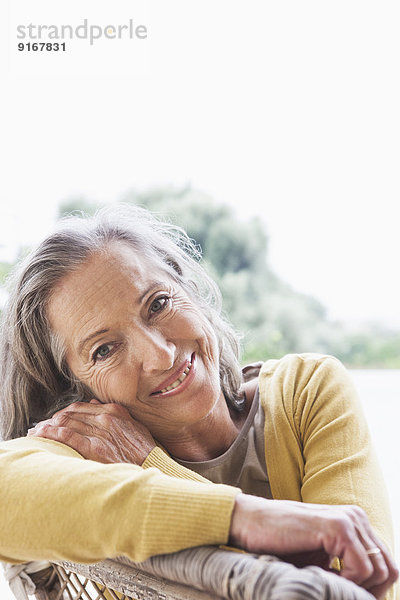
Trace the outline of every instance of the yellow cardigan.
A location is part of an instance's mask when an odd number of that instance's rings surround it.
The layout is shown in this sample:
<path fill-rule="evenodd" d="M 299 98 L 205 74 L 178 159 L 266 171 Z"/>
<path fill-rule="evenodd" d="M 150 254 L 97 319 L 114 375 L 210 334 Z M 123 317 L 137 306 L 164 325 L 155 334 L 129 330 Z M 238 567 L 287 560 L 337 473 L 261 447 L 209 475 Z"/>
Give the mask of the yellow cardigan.
<path fill-rule="evenodd" d="M 46 559 L 94 562 L 109 557 L 124 555 L 138 562 L 154 554 L 171 552 L 201 544 L 223 544 L 227 542 L 236 489 L 228 486 L 211 484 L 198 475 L 177 464 L 159 448 L 154 448 L 141 467 L 127 464 L 104 464 L 83 459 L 77 452 L 62 444 L 41 438 L 28 437 L 0 443 L 0 560 L 11 562 Z M 259 376 L 260 397 L 265 414 L 265 435 L 266 463 L 273 497 L 314 503 L 357 504 L 363 507 L 379 535 L 392 547 L 392 537 L 389 509 L 383 481 L 371 444 L 368 429 L 352 384 L 344 367 L 335 358 L 312 354 L 293 355 L 265 362 Z"/>
<path fill-rule="evenodd" d="M 273 498 L 325 504 L 357 504 L 365 510 L 374 528 L 389 546 L 393 547 L 393 539 L 389 505 L 385 486 L 372 444 L 367 424 L 355 389 L 347 371 L 339 361 L 332 357 L 308 353 L 297 355 L 288 355 L 279 360 L 270 360 L 263 364 L 259 377 L 260 400 L 265 414 L 264 436 L 267 470 Z M 146 459 L 144 466 L 154 466 L 166 473 L 176 477 L 184 477 L 188 471 L 174 462 L 159 449 L 155 449 Z"/>

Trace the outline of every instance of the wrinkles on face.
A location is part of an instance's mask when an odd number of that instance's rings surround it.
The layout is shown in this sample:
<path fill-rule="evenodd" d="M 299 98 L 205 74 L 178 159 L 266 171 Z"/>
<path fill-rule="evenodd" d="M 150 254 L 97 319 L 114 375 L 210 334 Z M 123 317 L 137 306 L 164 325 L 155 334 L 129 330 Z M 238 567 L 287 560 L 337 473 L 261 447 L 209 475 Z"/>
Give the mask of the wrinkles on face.
<path fill-rule="evenodd" d="M 110 392 L 113 388 L 112 382 L 114 377 L 119 378 L 119 369 L 120 361 L 119 357 L 113 356 L 107 363 L 99 368 L 97 365 L 92 362 L 81 368 L 76 368 L 76 376 L 89 387 L 97 398 L 103 402 L 114 402 L 113 398 Z"/>
<path fill-rule="evenodd" d="M 184 292 L 180 290 L 174 297 L 174 308 L 176 319 L 179 319 L 179 315 L 184 315 L 185 320 L 189 320 L 189 325 L 186 326 L 188 330 L 191 328 L 191 333 L 197 342 L 202 355 L 210 361 L 218 360 L 218 344 L 216 336 L 209 321 L 204 316 L 202 312 Z"/>
<path fill-rule="evenodd" d="M 66 342 L 68 363 L 75 376 L 89 387 L 95 397 L 104 402 L 115 402 L 126 406 L 133 416 L 158 433 L 167 427 L 173 428 L 204 418 L 212 409 L 220 395 L 218 343 L 212 327 L 201 311 L 185 292 L 160 266 L 150 262 L 123 243 L 114 242 L 103 252 L 92 256 L 76 271 L 67 276 L 55 290 L 49 304 L 49 317 L 52 328 Z M 153 397 L 154 390 L 165 388 L 164 381 L 178 378 L 181 365 L 196 355 L 196 375 L 187 390 L 167 397 Z M 84 339 L 95 333 L 95 337 L 86 343 L 81 354 L 78 349 Z"/>

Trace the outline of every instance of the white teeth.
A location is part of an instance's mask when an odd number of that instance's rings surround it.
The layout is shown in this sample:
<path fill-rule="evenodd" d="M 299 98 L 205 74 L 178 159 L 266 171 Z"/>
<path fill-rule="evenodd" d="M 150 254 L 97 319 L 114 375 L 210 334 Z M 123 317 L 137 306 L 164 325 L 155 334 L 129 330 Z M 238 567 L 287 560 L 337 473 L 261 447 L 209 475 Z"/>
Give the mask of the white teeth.
<path fill-rule="evenodd" d="M 158 393 L 164 393 L 173 389 L 174 389 L 180 385 L 186 377 L 189 372 L 192 365 L 192 363 L 188 363 L 187 367 L 179 378 L 174 382 L 165 388 L 159 391 L 161 392 Z"/>

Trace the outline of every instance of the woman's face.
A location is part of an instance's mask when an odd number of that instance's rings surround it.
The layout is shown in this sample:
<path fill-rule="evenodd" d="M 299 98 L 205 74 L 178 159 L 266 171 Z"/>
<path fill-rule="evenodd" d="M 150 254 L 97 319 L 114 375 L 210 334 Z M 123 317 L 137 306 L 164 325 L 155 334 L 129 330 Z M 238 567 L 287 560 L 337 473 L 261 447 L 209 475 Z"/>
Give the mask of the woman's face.
<path fill-rule="evenodd" d="M 111 242 L 105 251 L 92 256 L 75 272 L 65 277 L 55 289 L 48 306 L 48 315 L 53 331 L 61 336 L 67 348 L 66 360 L 73 374 L 90 388 L 96 398 L 103 402 L 117 402 L 129 408 L 132 415 L 146 425 L 154 435 L 165 427 L 196 423 L 211 413 L 221 396 L 217 339 L 208 321 L 183 290 L 160 266 L 140 256 L 134 249 L 122 242 Z"/>

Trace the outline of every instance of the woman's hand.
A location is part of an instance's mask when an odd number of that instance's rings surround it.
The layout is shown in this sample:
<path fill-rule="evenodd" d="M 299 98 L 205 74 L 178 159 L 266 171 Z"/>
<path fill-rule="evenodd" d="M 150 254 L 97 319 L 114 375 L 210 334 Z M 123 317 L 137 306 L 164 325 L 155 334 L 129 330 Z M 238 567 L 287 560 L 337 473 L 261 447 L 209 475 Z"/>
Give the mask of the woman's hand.
<path fill-rule="evenodd" d="M 54 414 L 51 419 L 38 423 L 34 428 L 28 431 L 28 435 L 46 438 L 66 444 L 81 454 L 84 458 L 104 463 L 130 463 L 141 465 L 149 453 L 156 445 L 154 440 L 147 428 L 139 422 L 132 418 L 128 410 L 121 405 L 112 403 L 103 404 L 96 400 L 91 400 L 90 403 L 77 402 Z"/>
<path fill-rule="evenodd" d="M 250 552 L 275 554 L 285 559 L 285 555 L 317 551 L 326 554 L 330 561 L 335 557 L 339 557 L 343 564 L 340 575 L 362 586 L 377 598 L 382 598 L 398 577 L 399 572 L 385 545 L 374 533 L 363 510 L 356 506 L 332 506 L 288 501 L 268 500 L 239 493 L 236 499 L 230 530 L 230 544 L 244 548 Z"/>

